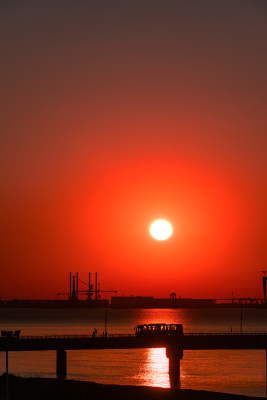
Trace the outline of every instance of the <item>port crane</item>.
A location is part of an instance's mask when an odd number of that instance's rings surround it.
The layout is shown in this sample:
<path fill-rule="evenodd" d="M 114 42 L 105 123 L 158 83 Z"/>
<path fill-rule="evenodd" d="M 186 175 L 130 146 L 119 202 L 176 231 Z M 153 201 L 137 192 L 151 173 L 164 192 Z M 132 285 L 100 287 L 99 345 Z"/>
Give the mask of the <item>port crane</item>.
<path fill-rule="evenodd" d="M 57 295 L 68 295 L 70 301 L 74 301 L 79 299 L 79 294 L 87 296 L 87 300 L 91 302 L 93 295 L 95 295 L 95 299 L 93 300 L 98 300 L 100 297 L 99 293 L 117 293 L 117 291 L 113 290 L 101 290 L 97 282 L 97 271 L 95 274 L 95 287 L 91 282 L 91 275 L 89 271 L 88 280 L 88 284 L 83 281 L 79 278 L 78 273 L 77 271 L 75 275 L 70 272 L 69 279 L 69 293 L 57 293 Z M 78 283 L 80 282 L 87 287 L 83 290 L 79 290 L 79 286 Z"/>

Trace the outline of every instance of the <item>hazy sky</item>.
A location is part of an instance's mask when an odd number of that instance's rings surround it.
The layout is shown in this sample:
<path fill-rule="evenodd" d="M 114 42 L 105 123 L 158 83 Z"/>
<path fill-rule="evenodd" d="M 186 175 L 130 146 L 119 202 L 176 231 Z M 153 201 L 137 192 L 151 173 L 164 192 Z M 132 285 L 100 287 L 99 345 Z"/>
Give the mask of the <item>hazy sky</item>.
<path fill-rule="evenodd" d="M 241 296 L 263 296 L 260 271 L 267 268 L 266 223 L 267 183 L 267 112 L 267 5 L 266 0 L 58 0 L 2 0 L 0 5 L 1 155 L 1 193 L 0 296 L 47 298 L 68 290 L 68 273 L 79 271 L 81 279 L 86 280 L 88 272 L 98 271 L 102 289 L 113 288 L 120 294 L 167 296 L 174 291 L 179 295 L 190 297 L 231 297 L 232 293 Z M 148 231 L 150 223 L 158 217 L 167 218 L 173 224 L 174 234 L 167 242 L 158 242 L 151 238 Z"/>

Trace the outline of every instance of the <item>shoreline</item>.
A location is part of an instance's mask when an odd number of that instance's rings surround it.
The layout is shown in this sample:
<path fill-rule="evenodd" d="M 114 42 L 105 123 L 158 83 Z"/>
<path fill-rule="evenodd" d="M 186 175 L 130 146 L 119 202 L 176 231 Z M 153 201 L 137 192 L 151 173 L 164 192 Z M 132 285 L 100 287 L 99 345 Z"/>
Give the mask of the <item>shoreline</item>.
<path fill-rule="evenodd" d="M 53 378 L 24 378 L 17 376 L 9 375 L 9 396 L 10 400 L 64 400 L 103 400 L 107 399 L 126 400 L 136 400 L 140 399 L 153 400 L 252 400 L 261 400 L 265 397 L 254 397 L 217 392 L 203 391 L 199 391 L 188 389 L 166 388 L 143 386 L 138 386 L 102 384 L 87 381 L 67 380 L 61 380 Z M 0 400 L 6 399 L 6 374 L 0 375 Z"/>

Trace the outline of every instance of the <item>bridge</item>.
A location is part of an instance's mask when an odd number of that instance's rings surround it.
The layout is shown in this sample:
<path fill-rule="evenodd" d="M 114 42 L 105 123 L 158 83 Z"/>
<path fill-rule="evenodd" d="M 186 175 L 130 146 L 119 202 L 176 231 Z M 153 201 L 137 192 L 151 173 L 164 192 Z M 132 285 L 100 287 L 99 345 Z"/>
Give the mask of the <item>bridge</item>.
<path fill-rule="evenodd" d="M 130 349 L 153 348 L 166 348 L 166 355 L 169 360 L 169 371 L 171 386 L 179 386 L 180 378 L 180 362 L 183 357 L 183 352 L 187 350 L 196 350 L 261 349 L 266 351 L 266 388 L 267 386 L 267 333 L 232 333 L 234 332 L 218 333 L 186 333 L 182 335 L 148 335 L 141 336 L 118 334 L 104 336 L 96 335 L 78 335 L 40 336 L 0 337 L 0 351 L 6 352 L 6 364 L 8 372 L 8 351 L 40 351 L 55 350 L 57 355 L 57 377 L 65 379 L 67 375 L 67 350 L 114 349 Z"/>

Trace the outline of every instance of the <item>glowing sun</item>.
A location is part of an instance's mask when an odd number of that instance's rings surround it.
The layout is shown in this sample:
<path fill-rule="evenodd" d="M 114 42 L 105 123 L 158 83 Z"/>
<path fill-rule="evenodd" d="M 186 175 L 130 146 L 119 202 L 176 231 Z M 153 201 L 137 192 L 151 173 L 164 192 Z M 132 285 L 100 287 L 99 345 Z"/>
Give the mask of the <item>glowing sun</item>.
<path fill-rule="evenodd" d="M 172 226 L 168 221 L 163 219 L 161 219 L 154 221 L 150 226 L 150 233 L 153 238 L 157 240 L 164 240 L 168 239 L 171 235 L 173 231 Z"/>

